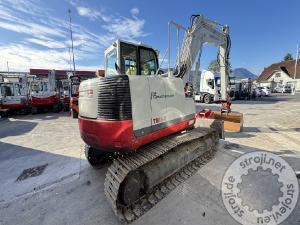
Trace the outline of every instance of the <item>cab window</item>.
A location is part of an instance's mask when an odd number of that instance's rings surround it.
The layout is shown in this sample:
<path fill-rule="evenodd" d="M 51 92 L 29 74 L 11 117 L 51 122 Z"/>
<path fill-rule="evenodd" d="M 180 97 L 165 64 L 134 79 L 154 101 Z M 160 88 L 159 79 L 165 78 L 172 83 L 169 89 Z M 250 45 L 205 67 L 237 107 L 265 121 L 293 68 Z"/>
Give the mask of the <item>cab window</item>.
<path fill-rule="evenodd" d="M 123 73 L 124 71 L 126 75 L 137 75 L 137 49 L 135 46 L 128 44 L 122 43 L 121 50 L 121 70 Z"/>
<path fill-rule="evenodd" d="M 207 80 L 208 87 L 209 85 L 213 90 L 214 88 L 214 79 L 211 79 Z"/>
<path fill-rule="evenodd" d="M 47 82 L 41 82 L 41 91 L 45 92 L 49 91 L 48 90 Z"/>
<path fill-rule="evenodd" d="M 140 59 L 141 71 L 141 75 L 152 75 L 156 74 L 157 69 L 156 55 L 153 50 L 144 49 L 140 49 Z"/>
<path fill-rule="evenodd" d="M 21 91 L 22 89 L 20 84 L 15 84 L 15 87 L 16 95 L 19 95 L 17 96 L 21 95 Z"/>
<path fill-rule="evenodd" d="M 71 95 L 73 96 L 77 96 L 79 93 L 79 87 L 80 83 L 73 83 L 71 86 Z"/>
<path fill-rule="evenodd" d="M 115 67 L 117 59 L 117 53 L 116 49 L 113 49 L 112 51 L 107 54 L 106 59 L 106 71 L 108 75 L 116 75 L 118 74 Z"/>
<path fill-rule="evenodd" d="M 14 96 L 13 91 L 13 85 L 11 84 L 2 84 L 1 87 L 1 92 L 2 96 Z"/>
<path fill-rule="evenodd" d="M 39 92 L 40 90 L 40 88 L 39 83 L 32 83 L 31 86 L 31 90 L 34 92 Z"/>

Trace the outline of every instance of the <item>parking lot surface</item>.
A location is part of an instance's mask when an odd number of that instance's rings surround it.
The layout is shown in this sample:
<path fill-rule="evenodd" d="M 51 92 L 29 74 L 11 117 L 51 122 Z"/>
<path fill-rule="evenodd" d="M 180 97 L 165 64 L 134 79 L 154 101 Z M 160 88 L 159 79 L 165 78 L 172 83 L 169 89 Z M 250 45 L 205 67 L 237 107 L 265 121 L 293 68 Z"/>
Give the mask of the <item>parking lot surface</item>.
<path fill-rule="evenodd" d="M 84 144 L 80 138 L 77 120 L 71 118 L 68 113 L 51 113 L 45 114 L 18 116 L 11 118 L 4 118 L 0 120 L 0 225 L 28 224 L 37 225 L 67 225 L 98 224 L 107 225 L 120 223 L 115 216 L 104 196 L 104 184 L 105 174 L 108 166 L 98 170 L 92 169 L 88 164 L 83 153 Z M 226 133 L 226 140 L 221 140 L 219 150 L 214 159 L 207 164 L 183 184 L 179 186 L 158 204 L 153 207 L 150 211 L 137 220 L 132 224 L 168 224 L 227 225 L 238 224 L 228 213 L 223 204 L 220 189 L 222 178 L 229 165 L 238 157 L 245 153 L 257 150 L 270 151 L 283 157 L 295 170 L 296 174 L 300 174 L 300 95 L 279 94 L 252 101 L 233 101 L 233 110 L 244 114 L 244 127 L 242 133 Z M 289 225 L 300 224 L 300 200 L 292 214 L 283 224 Z M 198 109 L 202 106 L 197 104 Z"/>

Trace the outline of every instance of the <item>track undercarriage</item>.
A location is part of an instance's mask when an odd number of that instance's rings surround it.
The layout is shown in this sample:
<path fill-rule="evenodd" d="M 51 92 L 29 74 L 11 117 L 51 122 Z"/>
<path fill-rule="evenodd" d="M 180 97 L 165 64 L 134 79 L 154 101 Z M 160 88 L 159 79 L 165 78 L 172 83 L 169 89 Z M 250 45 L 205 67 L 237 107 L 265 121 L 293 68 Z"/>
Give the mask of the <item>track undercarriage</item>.
<path fill-rule="evenodd" d="M 131 222 L 138 218 L 150 209 L 162 199 L 170 192 L 192 175 L 212 158 L 217 150 L 219 138 L 218 134 L 215 130 L 208 128 L 197 128 L 195 129 L 186 131 L 172 135 L 152 143 L 143 147 L 136 152 L 125 155 L 117 156 L 109 167 L 107 172 L 104 187 L 105 195 L 112 207 L 114 212 L 121 221 Z"/>

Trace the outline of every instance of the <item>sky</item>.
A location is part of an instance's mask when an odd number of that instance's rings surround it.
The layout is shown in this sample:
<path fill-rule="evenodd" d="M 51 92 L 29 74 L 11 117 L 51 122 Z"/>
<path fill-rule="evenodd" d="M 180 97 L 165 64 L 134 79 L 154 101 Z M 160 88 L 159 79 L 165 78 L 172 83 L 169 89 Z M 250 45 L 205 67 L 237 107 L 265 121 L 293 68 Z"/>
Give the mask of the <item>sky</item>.
<path fill-rule="evenodd" d="M 143 0 L 53 0 L 49 1 L 43 0 L 0 0 L 0 71 L 7 71 L 7 61 L 10 71 L 27 71 L 31 68 L 60 69 L 70 69 L 70 39 L 68 9 L 71 10 L 74 41 L 74 48 L 76 68 L 83 70 L 95 70 L 103 67 L 104 61 L 104 51 L 117 39 L 121 39 L 145 43 L 159 50 L 162 58 L 167 48 L 167 23 L 171 20 L 188 27 L 191 14 L 200 14 L 221 24 L 227 24 L 230 28 L 232 44 L 230 59 L 233 68 L 245 68 L 258 75 L 266 67 L 273 63 L 281 61 L 286 53 L 290 52 L 295 58 L 297 42 L 300 44 L 300 29 L 299 22 L 300 0 L 201 0 L 169 1 L 153 0 L 149 1 Z M 215 59 L 217 55 L 217 49 L 212 46 L 205 46 L 202 53 L 201 68 L 206 68 L 211 60 Z M 173 46 L 171 64 L 175 58 L 175 46 Z M 176 39 L 174 31 L 172 38 Z"/>

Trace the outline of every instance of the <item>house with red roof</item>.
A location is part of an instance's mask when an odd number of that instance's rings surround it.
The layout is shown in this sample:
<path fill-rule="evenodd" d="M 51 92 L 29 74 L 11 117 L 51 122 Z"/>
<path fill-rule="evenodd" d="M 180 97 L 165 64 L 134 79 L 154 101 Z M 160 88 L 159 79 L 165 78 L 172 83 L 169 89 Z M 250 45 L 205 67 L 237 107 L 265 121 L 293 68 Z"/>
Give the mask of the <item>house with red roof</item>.
<path fill-rule="evenodd" d="M 287 60 L 289 61 L 284 61 L 277 63 L 275 63 L 265 68 L 257 79 L 257 83 L 258 82 L 260 86 L 265 87 L 265 86 L 269 87 L 273 90 L 275 87 L 279 86 L 292 85 L 294 84 L 296 88 L 296 91 L 300 91 L 300 60 L 298 60 L 296 71 L 296 74 L 295 71 L 296 60 Z"/>

